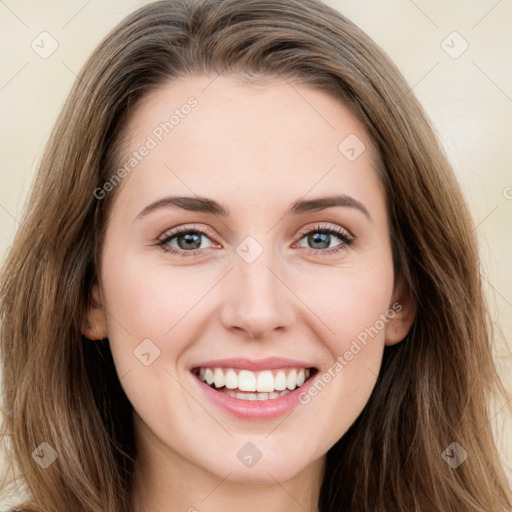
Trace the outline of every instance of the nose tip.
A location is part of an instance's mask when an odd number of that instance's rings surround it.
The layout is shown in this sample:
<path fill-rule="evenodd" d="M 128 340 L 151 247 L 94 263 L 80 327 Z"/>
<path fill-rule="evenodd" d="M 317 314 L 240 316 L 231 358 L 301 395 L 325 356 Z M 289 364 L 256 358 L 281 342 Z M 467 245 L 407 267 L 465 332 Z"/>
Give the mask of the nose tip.
<path fill-rule="evenodd" d="M 227 329 L 245 331 L 251 339 L 263 339 L 276 330 L 282 330 L 293 324 L 294 320 L 293 306 L 291 300 L 292 294 L 279 276 L 277 271 L 270 267 L 265 260 L 250 262 L 238 261 L 237 266 L 229 282 L 222 314 L 222 322 Z"/>

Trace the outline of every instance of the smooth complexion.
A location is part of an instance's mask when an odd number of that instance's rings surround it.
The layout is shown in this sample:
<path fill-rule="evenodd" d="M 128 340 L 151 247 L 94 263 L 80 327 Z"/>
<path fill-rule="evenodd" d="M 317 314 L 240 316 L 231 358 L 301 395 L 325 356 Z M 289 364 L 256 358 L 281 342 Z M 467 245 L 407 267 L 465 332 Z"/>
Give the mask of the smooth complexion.
<path fill-rule="evenodd" d="M 113 204 L 101 259 L 100 280 L 93 293 L 99 308 L 91 308 L 86 333 L 92 339 L 108 336 L 120 381 L 133 407 L 137 446 L 136 483 L 133 494 L 136 511 L 173 511 L 291 511 L 316 510 L 327 450 L 344 434 L 366 405 L 379 373 L 384 346 L 400 342 L 410 328 L 416 307 L 399 279 L 395 287 L 386 202 L 377 173 L 378 157 L 362 124 L 334 97 L 310 87 L 276 79 L 250 84 L 227 75 L 176 79 L 148 95 L 133 113 L 127 132 L 127 155 L 141 146 L 154 129 L 192 95 L 199 104 L 124 178 Z M 397 300 L 403 308 L 307 405 L 297 404 L 284 416 L 256 420 L 232 415 L 206 397 L 191 369 L 204 361 L 236 357 L 258 360 L 272 356 L 299 359 L 318 369 L 318 379 L 365 328 L 370 328 Z M 230 214 L 224 216 L 166 206 L 139 215 L 150 204 L 168 196 L 206 197 L 221 203 Z M 367 211 L 348 205 L 295 213 L 289 211 L 293 203 L 335 194 L 350 196 Z M 337 147 L 349 134 L 355 134 L 367 148 L 353 163 Z M 148 367 L 135 357 L 136 348 L 147 338 L 161 353 Z M 263 252 L 249 264 L 236 250 L 250 236 Z M 261 459 L 249 468 L 236 455 L 249 442 L 261 452 Z M 200 250 L 190 249 L 182 235 L 158 244 L 177 227 L 206 232 L 187 240 Z M 322 237 L 318 226 L 341 230 L 352 239 L 350 245 L 336 235 Z"/>

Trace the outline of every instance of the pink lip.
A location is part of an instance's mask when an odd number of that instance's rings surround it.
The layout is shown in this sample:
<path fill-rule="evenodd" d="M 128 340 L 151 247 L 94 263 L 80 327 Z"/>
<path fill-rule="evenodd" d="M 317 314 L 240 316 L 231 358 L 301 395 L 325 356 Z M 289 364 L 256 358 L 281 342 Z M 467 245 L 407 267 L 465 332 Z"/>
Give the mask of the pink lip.
<path fill-rule="evenodd" d="M 196 365 L 195 368 L 204 367 L 204 368 L 211 367 L 234 368 L 251 370 L 252 371 L 258 371 L 268 369 L 275 369 L 288 367 L 309 368 L 315 367 L 312 364 L 302 361 L 279 357 L 270 357 L 264 359 L 256 360 L 252 360 L 245 358 L 232 358 L 206 361 Z"/>
<path fill-rule="evenodd" d="M 278 398 L 261 401 L 256 400 L 252 401 L 235 398 L 218 391 L 209 386 L 206 382 L 201 381 L 198 376 L 192 375 L 197 384 L 206 397 L 217 406 L 228 413 L 241 419 L 254 420 L 265 420 L 277 418 L 289 412 L 300 403 L 299 396 L 306 392 L 316 379 L 318 372 L 311 376 L 304 384 L 287 394 Z M 216 361 L 216 366 L 219 362 L 220 361 Z M 295 362 L 292 366 L 296 366 Z"/>

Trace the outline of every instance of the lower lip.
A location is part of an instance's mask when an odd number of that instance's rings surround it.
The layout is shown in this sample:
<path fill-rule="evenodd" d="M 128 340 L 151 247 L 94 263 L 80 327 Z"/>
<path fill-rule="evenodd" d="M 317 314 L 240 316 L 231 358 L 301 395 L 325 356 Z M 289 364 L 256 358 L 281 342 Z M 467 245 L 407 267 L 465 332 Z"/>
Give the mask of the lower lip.
<path fill-rule="evenodd" d="M 315 379 L 316 375 L 312 376 L 300 387 L 281 397 L 259 401 L 260 400 L 246 400 L 235 398 L 215 390 L 196 376 L 194 374 L 193 377 L 206 397 L 219 407 L 230 414 L 239 418 L 253 420 L 263 420 L 277 418 L 285 414 L 290 411 L 300 403 L 299 396 L 303 393 L 307 391 Z"/>

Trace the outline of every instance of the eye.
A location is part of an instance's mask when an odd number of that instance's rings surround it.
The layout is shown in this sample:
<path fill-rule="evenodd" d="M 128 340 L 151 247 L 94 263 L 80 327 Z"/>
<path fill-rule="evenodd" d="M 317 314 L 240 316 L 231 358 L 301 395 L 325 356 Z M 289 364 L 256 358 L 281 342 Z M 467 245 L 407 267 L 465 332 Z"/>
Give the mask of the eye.
<path fill-rule="evenodd" d="M 323 225 L 318 225 L 313 228 L 301 233 L 301 240 L 306 237 L 306 243 L 312 244 L 314 248 L 304 247 L 308 253 L 314 255 L 335 254 L 345 249 L 345 250 L 354 242 L 355 238 L 347 231 L 342 228 Z M 330 243 L 333 241 L 333 235 L 342 241 L 334 247 L 329 248 Z"/>
<path fill-rule="evenodd" d="M 311 244 L 316 247 L 311 248 L 298 245 L 309 253 L 315 256 L 327 254 L 328 255 L 337 253 L 347 248 L 354 242 L 355 238 L 347 231 L 342 228 L 323 225 L 317 225 L 314 228 L 301 232 L 301 240 L 307 237 L 306 242 Z M 208 239 L 213 238 L 213 234 L 212 230 L 206 229 L 204 230 L 196 228 L 196 226 L 185 226 L 168 232 L 161 238 L 157 244 L 166 252 L 185 257 L 199 255 L 206 247 L 202 244 L 202 239 Z M 342 242 L 334 247 L 328 248 L 333 240 L 333 236 Z"/>
<path fill-rule="evenodd" d="M 193 256 L 201 252 L 205 248 L 202 243 L 202 238 L 207 238 L 213 234 L 208 230 L 201 230 L 194 227 L 182 227 L 167 233 L 159 241 L 157 245 L 162 247 L 163 250 L 172 254 L 184 256 L 184 257 Z M 170 245 L 175 242 L 176 245 Z"/>

